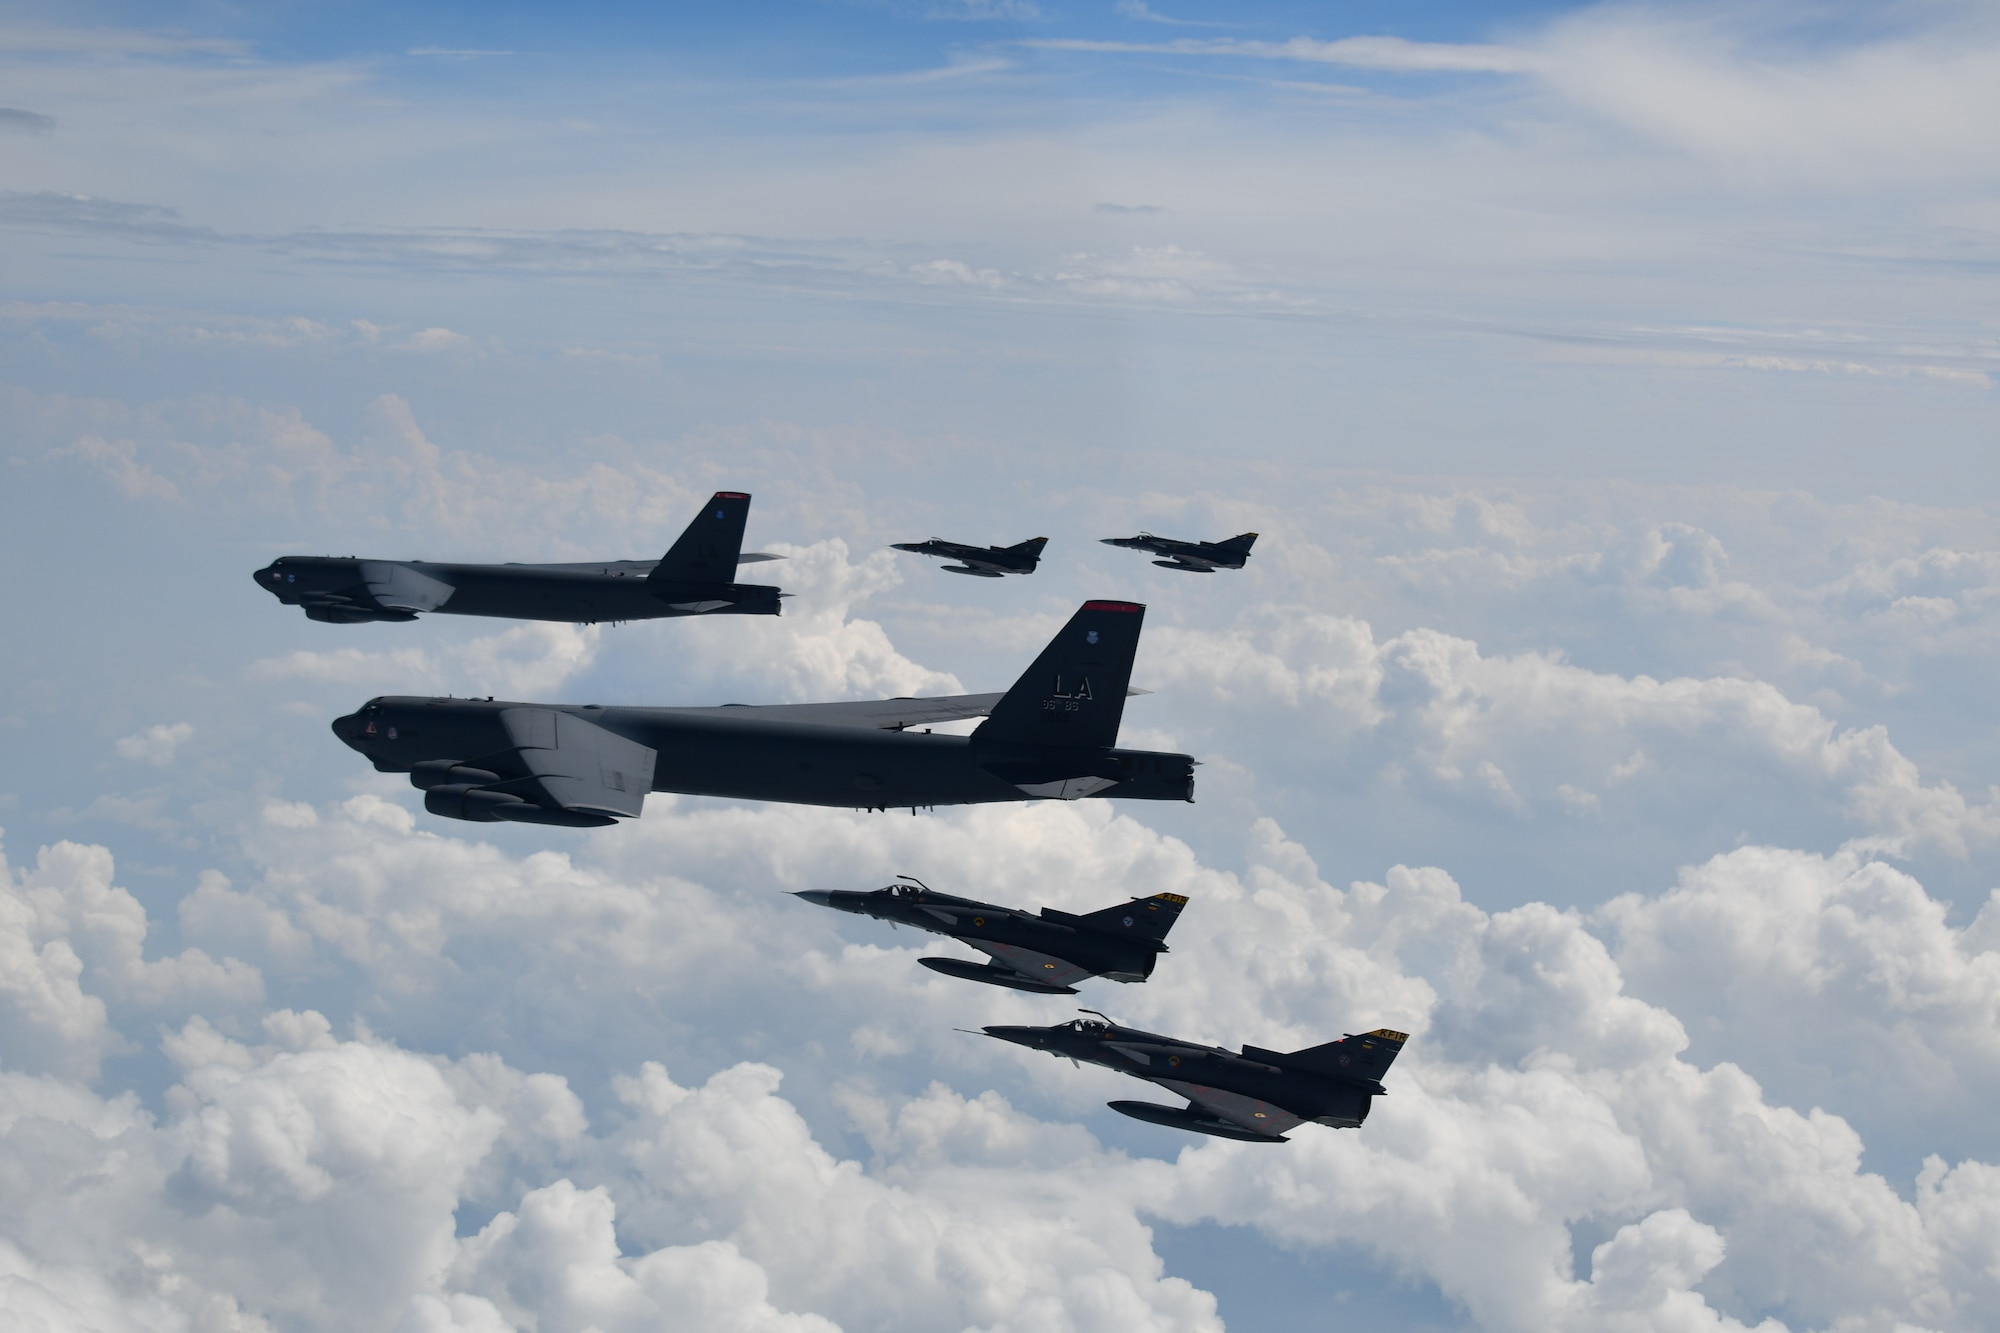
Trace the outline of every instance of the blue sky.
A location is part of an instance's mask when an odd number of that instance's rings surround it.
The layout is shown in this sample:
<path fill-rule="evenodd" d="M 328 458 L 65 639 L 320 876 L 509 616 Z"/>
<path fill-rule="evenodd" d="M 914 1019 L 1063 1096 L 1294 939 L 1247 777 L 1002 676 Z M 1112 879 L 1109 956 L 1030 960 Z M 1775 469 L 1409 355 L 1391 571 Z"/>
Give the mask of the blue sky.
<path fill-rule="evenodd" d="M 742 1329 L 1323 1327 L 1329 1308 L 1412 1328 L 1974 1329 L 1994 1299 L 2000 808 L 1993 283 L 2000 229 L 2000 32 L 1979 6 L 1032 6 L 602 7 L 13 7 L 0 27 L 0 546 L 11 570 L 0 650 L 0 1153 L 24 1202 L 0 1222 L 0 1309 L 62 1328 L 651 1328 L 674 1310 Z M 902 818 L 656 798 L 636 825 L 593 833 L 449 825 L 333 742 L 325 723 L 377 692 L 447 692 L 572 702 L 757 702 L 1003 688 L 1080 599 L 1149 604 L 1126 739 L 1202 758 L 1195 806 L 1059 805 Z M 900 872 L 970 895 L 1080 910 L 1167 887 L 1194 901 L 1156 980 L 1088 994 L 1124 1020 L 1218 1042 L 1278 1046 L 1388 1023 L 1416 1035 L 1365 1130 L 1303 1134 L 1283 1150 L 1184 1140 L 1104 1111 L 1117 1080 L 988 1050 L 951 1029 L 1062 1015 L 916 968 L 924 945 L 802 909 L 780 890 L 867 886 Z M 649 555 L 718 487 L 753 491 L 750 536 L 796 596 L 775 623 L 316 625 L 267 602 L 247 574 L 286 551 L 501 560 Z M 1178 578 L 1093 539 L 1138 530 L 1265 534 L 1242 575 Z M 1052 542 L 1035 577 L 971 587 L 885 545 L 928 535 Z"/>

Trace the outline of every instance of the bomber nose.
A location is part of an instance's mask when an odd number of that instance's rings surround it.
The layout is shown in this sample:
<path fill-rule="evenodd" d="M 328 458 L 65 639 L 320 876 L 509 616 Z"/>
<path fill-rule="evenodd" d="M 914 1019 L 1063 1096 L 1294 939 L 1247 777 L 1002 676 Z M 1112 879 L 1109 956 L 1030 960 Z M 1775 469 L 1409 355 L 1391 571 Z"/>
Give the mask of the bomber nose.
<path fill-rule="evenodd" d="M 330 724 L 330 729 L 343 743 L 353 746 L 360 731 L 358 715 L 350 714 L 335 718 Z"/>

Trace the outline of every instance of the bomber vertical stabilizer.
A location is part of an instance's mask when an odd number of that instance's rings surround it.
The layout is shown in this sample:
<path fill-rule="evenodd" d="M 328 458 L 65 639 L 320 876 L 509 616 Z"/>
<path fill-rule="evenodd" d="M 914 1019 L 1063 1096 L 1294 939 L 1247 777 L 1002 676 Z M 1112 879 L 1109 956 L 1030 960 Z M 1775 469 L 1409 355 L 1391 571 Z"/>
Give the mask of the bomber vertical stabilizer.
<path fill-rule="evenodd" d="M 734 584 L 752 496 L 743 492 L 717 492 L 649 574 L 651 584 L 676 583 Z"/>
<path fill-rule="evenodd" d="M 1146 608 L 1139 603 L 1099 600 L 1084 603 L 973 734 L 974 741 L 1064 747 L 1112 747 L 1116 742 Z"/>

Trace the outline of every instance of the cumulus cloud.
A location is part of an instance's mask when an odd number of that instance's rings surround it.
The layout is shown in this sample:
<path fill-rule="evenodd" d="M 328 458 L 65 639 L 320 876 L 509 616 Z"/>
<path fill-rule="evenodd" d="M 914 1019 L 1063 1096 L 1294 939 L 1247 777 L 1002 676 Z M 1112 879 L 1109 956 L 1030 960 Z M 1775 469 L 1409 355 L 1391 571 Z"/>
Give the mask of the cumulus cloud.
<path fill-rule="evenodd" d="M 454 351 L 470 346 L 472 340 L 467 335 L 442 327 L 430 327 L 413 332 L 405 341 L 397 345 L 397 349 L 419 352 L 435 352 Z"/>
<path fill-rule="evenodd" d="M 253 662 L 245 670 L 250 679 L 260 681 L 307 681 L 364 687 L 393 682 L 393 693 L 449 693 L 525 698 L 545 695 L 591 665 L 601 648 L 604 631 L 601 626 L 534 622 L 475 637 L 442 650 L 414 644 L 375 652 L 348 646 L 324 650 L 303 649 Z"/>
<path fill-rule="evenodd" d="M 170 724 L 157 724 L 142 731 L 122 738 L 115 742 L 114 749 L 121 758 L 158 766 L 166 766 L 172 763 L 179 747 L 194 736 L 193 724 L 178 722 Z"/>
<path fill-rule="evenodd" d="M 127 1049 L 129 1044 L 111 1025 L 108 1003 L 130 1017 L 182 1015 L 199 1006 L 231 1011 L 263 1001 L 263 980 L 257 968 L 230 956 L 219 960 L 194 946 L 170 956 L 147 959 L 144 949 L 151 927 L 141 902 L 113 882 L 112 857 L 103 847 L 63 843 L 41 849 L 34 867 L 16 871 L 0 856 L 0 950 L 9 960 L 0 971 L 0 1008 L 5 1008 L 9 1067 L 90 1079 L 105 1056 Z"/>
<path fill-rule="evenodd" d="M 1712 1064 L 1692 1061 L 1689 1030 L 1805 989 L 1788 964 L 1754 997 L 1673 972 L 1684 955 L 1735 978 L 1751 966 L 1710 959 L 1697 929 L 1763 957 L 1796 954 L 1714 915 L 1752 910 L 1707 867 L 1655 896 L 1619 899 L 1599 923 L 1539 904 L 1488 913 L 1437 869 L 1404 869 L 1338 890 L 1274 823 L 1259 825 L 1242 872 L 1206 867 L 1184 847 L 1102 807 L 1048 806 L 908 822 L 827 811 L 714 809 L 653 821 L 581 860 L 540 851 L 521 857 L 428 831 L 362 797 L 339 808 L 267 822 L 252 852 L 265 871 L 242 892 L 311 941 L 292 971 L 373 978 L 355 994 L 396 993 L 377 1017 L 404 1035 L 339 1035 L 312 1009 L 267 1011 L 246 1040 L 192 1018 L 164 1038 L 177 1077 L 160 1120 L 56 1077 L 0 1074 L 0 1167 L 58 1133 L 73 1172 L 120 1155 L 119 1187 L 95 1210 L 36 1196 L 32 1231 L 0 1231 L 33 1298 L 54 1309 L 111 1299 L 129 1322 L 213 1303 L 292 1327 L 336 1327 L 367 1319 L 417 1329 L 656 1325 L 662 1311 L 696 1309 L 716 1328 L 1219 1328 L 1213 1299 L 1162 1271 L 1146 1220 L 1252 1226 L 1290 1248 L 1359 1247 L 1501 1329 L 1977 1327 L 2000 1176 L 1966 1149 L 1963 1119 L 1927 1127 L 1933 1153 L 1896 1186 L 1863 1164 L 1863 1133 L 1883 1107 L 1834 1082 L 1822 1102 L 1774 1100 L 1804 1065 L 1854 1064 L 1894 1087 L 1898 1057 L 1838 1031 L 1802 1048 L 1781 1018 L 1745 1028 Z M 1190 892 L 1189 927 L 1151 986 L 1117 989 L 1121 1018 L 1200 1039 L 1293 1046 L 1382 1022 L 1415 1034 L 1364 1130 L 1301 1130 L 1284 1150 L 1162 1137 L 1090 1109 L 1124 1082 L 1009 1048 L 971 1049 L 949 1027 L 952 1013 L 1032 1016 L 1036 1000 L 973 994 L 913 965 L 910 947 L 840 943 L 835 923 L 767 890 L 828 881 L 882 858 L 885 839 L 958 889 L 1019 899 L 1023 881 L 1076 908 L 1125 890 Z M 1989 1003 L 1967 989 L 1995 955 L 1989 923 L 1925 940 L 1879 913 L 1924 908 L 1921 888 L 1868 878 L 1868 863 L 1790 856 L 1807 885 L 1755 908 L 1804 941 L 1866 936 L 1874 957 L 1847 987 L 1935 973 L 1939 940 L 1964 959 L 1953 1005 L 1864 988 L 1839 1004 L 1857 1011 L 1880 994 L 1921 1019 L 1935 1048 L 1988 1062 Z M 684 1034 L 727 1008 L 776 1064 L 723 1056 L 704 1079 L 675 1078 L 647 1047 L 704 1060 Z M 578 1032 L 593 1032 L 585 1064 L 618 1072 L 594 1110 L 539 1059 L 574 1057 Z M 859 1052 L 836 1087 L 815 1069 L 854 1032 L 886 1023 L 916 1056 Z M 552 1014 L 546 1037 L 463 1017 L 530 997 Z M 516 1055 L 421 1056 L 425 1031 L 515 1047 Z M 1746 848 L 1721 866 L 1767 884 L 1788 853 Z M 151 1286 L 121 1277 L 109 1254 L 142 1253 Z M 829 1147 L 826 1123 L 866 1141 L 867 1161 Z M 782 1095 L 780 1066 L 800 1074 L 818 1107 Z M 622 994 L 621 1024 L 589 1024 Z"/>

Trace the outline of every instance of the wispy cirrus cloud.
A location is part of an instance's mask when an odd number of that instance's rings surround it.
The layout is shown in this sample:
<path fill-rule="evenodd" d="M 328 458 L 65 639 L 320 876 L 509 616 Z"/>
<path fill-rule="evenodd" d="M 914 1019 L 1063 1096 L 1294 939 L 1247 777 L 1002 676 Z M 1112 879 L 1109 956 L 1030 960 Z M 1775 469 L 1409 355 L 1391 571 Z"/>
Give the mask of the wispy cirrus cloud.
<path fill-rule="evenodd" d="M 1059 51 L 1247 58 L 1297 61 L 1396 72 L 1441 72 L 1515 74 L 1534 71 L 1541 63 L 1532 51 L 1508 46 L 1418 42 L 1390 36 L 1361 36 L 1330 40 L 1299 37 L 1280 42 L 1227 38 L 1184 38 L 1156 43 L 1074 38 L 1027 39 L 1023 46 Z"/>

